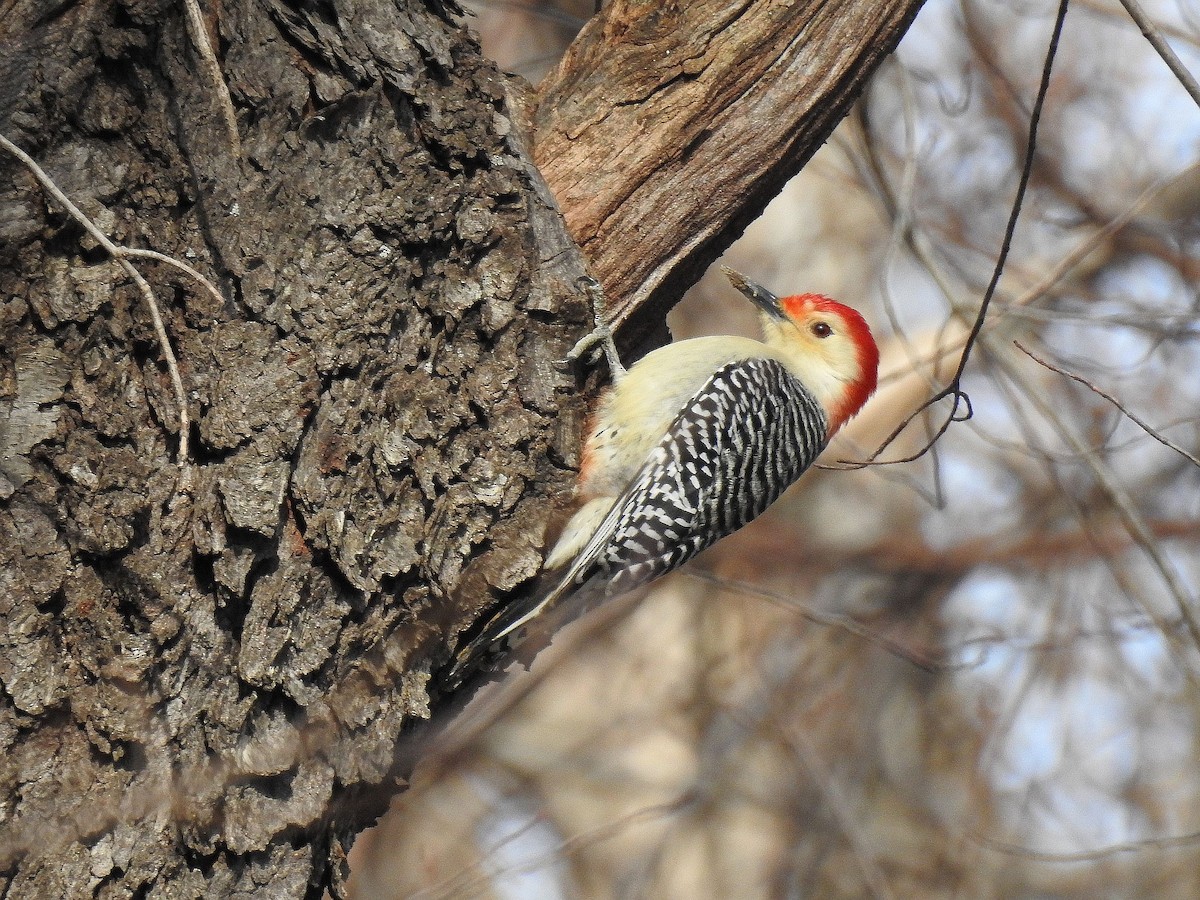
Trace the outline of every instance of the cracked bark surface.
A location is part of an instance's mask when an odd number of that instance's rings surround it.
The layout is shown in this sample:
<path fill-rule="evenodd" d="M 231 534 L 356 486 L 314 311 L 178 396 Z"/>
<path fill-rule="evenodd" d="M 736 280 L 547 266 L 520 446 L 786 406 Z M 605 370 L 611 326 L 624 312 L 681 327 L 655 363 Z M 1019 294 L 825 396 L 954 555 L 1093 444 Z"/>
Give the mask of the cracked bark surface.
<path fill-rule="evenodd" d="M 52 5 L 13 0 L 0 14 L 0 133 L 19 144 L 113 241 L 177 256 L 219 285 L 222 303 L 161 262 L 134 261 L 155 290 L 181 370 L 192 427 L 192 490 L 180 493 L 176 399 L 141 296 L 123 273 L 12 157 L 0 155 L 0 852 L 0 884 L 7 896 L 306 897 L 339 887 L 346 843 L 384 809 L 405 773 L 396 751 L 406 727 L 430 712 L 429 677 L 480 613 L 539 572 L 543 526 L 571 486 L 583 409 L 580 388 L 561 360 L 590 323 L 580 255 L 530 159 L 525 99 L 479 53 L 450 2 L 228 0 L 201 6 L 241 128 L 241 156 L 232 153 L 212 81 L 188 36 L 182 5 L 164 0 L 68 0 Z M 731 161 L 758 170 L 782 145 L 783 161 L 750 192 L 671 189 L 710 167 L 709 136 L 746 134 L 757 118 L 692 116 L 625 169 L 632 114 L 665 129 L 682 115 L 667 100 L 715 75 L 737 80 L 755 54 L 705 56 L 705 70 L 650 68 L 661 88 L 627 86 L 622 67 L 650 64 L 623 43 L 703 24 L 682 6 L 619 3 L 605 9 L 540 96 L 538 157 L 623 318 L 649 299 L 652 319 L 729 240 L 830 130 L 906 22 L 896 11 L 836 57 L 857 60 L 807 135 Z M 713 95 L 733 108 L 747 90 L 725 88 Z M 689 208 L 705 240 L 685 243 Z M 572 139 L 560 155 L 551 146 L 560 130 Z M 648 294 L 629 287 L 650 271 Z M 602 81 L 624 94 L 592 93 Z"/>
<path fill-rule="evenodd" d="M 177 494 L 177 407 L 139 294 L 12 157 L 2 158 L 0 498 L 0 788 L 4 796 L 0 865 L 7 897 L 122 895 L 153 887 L 155 896 L 307 895 L 336 880 L 337 842 L 387 805 L 402 724 L 428 714 L 427 678 L 457 632 L 499 591 L 510 590 L 540 566 L 540 523 L 570 481 L 580 407 L 574 376 L 560 362 L 591 314 L 574 284 L 584 267 L 524 152 L 505 83 L 467 37 L 452 8 L 431 4 L 229 2 L 209 9 L 208 25 L 241 119 L 244 159 L 233 158 L 178 3 L 11 5 L 4 19 L 0 130 L 24 148 L 115 241 L 172 254 L 200 269 L 222 288 L 224 306 L 161 263 L 137 262 L 156 290 L 181 367 L 194 428 L 192 495 Z"/>

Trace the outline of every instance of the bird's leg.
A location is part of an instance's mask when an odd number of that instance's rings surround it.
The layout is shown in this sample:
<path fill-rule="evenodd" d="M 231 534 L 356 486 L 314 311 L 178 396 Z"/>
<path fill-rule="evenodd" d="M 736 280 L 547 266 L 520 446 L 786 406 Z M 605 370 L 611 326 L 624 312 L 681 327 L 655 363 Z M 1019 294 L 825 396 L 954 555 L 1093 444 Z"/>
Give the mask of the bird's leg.
<path fill-rule="evenodd" d="M 608 364 L 613 382 L 618 382 L 624 377 L 626 370 L 620 359 L 613 337 L 612 329 L 603 321 L 603 311 L 604 305 L 602 289 L 595 279 L 585 275 L 578 280 L 581 287 L 588 292 L 591 302 L 595 324 L 594 329 L 577 342 L 567 356 L 568 360 L 574 363 L 589 354 L 593 347 L 600 344 Z"/>
<path fill-rule="evenodd" d="M 620 360 L 613 338 L 613 334 L 611 328 L 597 317 L 596 327 L 577 342 L 567 356 L 568 360 L 574 364 L 590 352 L 599 343 L 609 366 L 614 382 L 619 380 L 626 374 L 626 369 Z"/>

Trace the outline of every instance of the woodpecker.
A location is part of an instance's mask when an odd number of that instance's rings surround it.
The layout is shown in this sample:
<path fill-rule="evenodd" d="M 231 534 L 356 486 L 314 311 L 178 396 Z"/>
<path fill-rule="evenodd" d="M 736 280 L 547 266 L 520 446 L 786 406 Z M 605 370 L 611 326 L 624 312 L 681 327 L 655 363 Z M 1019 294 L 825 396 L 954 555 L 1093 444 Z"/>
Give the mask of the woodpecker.
<path fill-rule="evenodd" d="M 763 513 L 814 461 L 834 433 L 863 406 L 876 387 L 879 352 L 864 318 L 855 310 L 815 293 L 780 298 L 728 267 L 724 271 L 734 287 L 758 307 L 764 340 L 722 335 L 678 341 L 651 352 L 626 371 L 620 365 L 608 333 L 600 334 L 613 369 L 613 385 L 599 401 L 584 450 L 576 493 L 581 504 L 545 560 L 544 571 L 553 575 L 549 590 L 503 609 L 456 657 L 447 680 L 452 687 L 479 665 L 482 657 L 501 654 L 521 641 L 527 624 L 582 588 L 590 588 L 592 602 L 625 592 L 660 577 Z"/>

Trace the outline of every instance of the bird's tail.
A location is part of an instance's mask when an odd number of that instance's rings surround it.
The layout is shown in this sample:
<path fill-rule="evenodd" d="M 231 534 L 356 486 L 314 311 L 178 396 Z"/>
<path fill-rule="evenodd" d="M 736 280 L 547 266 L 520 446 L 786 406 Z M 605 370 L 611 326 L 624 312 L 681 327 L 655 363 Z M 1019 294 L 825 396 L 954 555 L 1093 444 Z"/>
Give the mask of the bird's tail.
<path fill-rule="evenodd" d="M 548 591 L 533 590 L 527 600 L 514 602 L 500 610 L 473 639 L 457 652 L 442 682 L 445 690 L 454 690 L 475 672 L 507 655 L 524 641 L 526 626 L 539 617 L 546 618 L 546 633 L 587 610 L 612 594 L 620 580 L 620 573 L 611 573 L 599 578 L 598 561 L 608 545 L 624 512 L 623 504 L 619 500 L 613 503 L 583 547 L 560 573 L 548 572 L 552 585 Z M 577 592 L 580 596 L 579 601 L 569 604 L 566 616 L 546 617 L 546 613 L 562 605 L 562 601 Z"/>
<path fill-rule="evenodd" d="M 544 591 L 534 589 L 527 600 L 519 600 L 501 609 L 472 640 L 457 652 L 442 683 L 445 690 L 454 690 L 473 674 L 508 656 L 525 639 L 528 623 L 543 616 L 547 634 L 570 618 L 574 618 L 608 596 L 615 579 L 596 578 L 596 563 L 611 538 L 620 514 L 620 504 L 614 504 L 582 549 L 560 573 L 548 572 L 550 588 Z M 580 595 L 580 603 L 571 602 L 566 617 L 546 617 L 546 613 L 558 607 L 576 592 Z"/>
<path fill-rule="evenodd" d="M 560 604 L 580 586 L 574 582 L 574 567 L 570 567 L 552 582 L 552 587 L 544 592 L 535 589 L 528 600 L 514 602 L 503 608 L 487 623 L 477 635 L 457 651 L 447 673 L 440 679 L 443 691 L 454 691 L 475 673 L 493 668 L 497 663 L 508 660 L 528 636 L 529 624 Z M 546 621 L 544 626 L 549 627 L 551 622 Z"/>

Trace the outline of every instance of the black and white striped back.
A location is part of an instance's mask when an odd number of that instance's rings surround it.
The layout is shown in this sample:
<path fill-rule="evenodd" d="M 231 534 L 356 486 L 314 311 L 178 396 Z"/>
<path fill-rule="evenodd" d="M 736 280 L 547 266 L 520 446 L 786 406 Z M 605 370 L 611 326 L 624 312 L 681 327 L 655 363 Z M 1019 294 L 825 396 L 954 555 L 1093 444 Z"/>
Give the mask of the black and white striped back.
<path fill-rule="evenodd" d="M 605 598 L 649 582 L 669 572 L 721 538 L 736 531 L 765 511 L 812 463 L 825 445 L 828 424 L 823 409 L 808 391 L 781 363 L 761 357 L 732 362 L 716 372 L 680 411 L 672 425 L 582 549 L 549 591 L 531 602 L 506 606 L 457 655 L 442 683 L 452 689 L 492 657 L 502 657 L 523 641 L 527 624 L 569 597 L 578 597 L 575 614 Z"/>
<path fill-rule="evenodd" d="M 572 567 L 576 585 L 598 574 L 610 580 L 609 593 L 621 593 L 666 574 L 721 538 L 738 530 L 765 511 L 812 463 L 825 445 L 828 419 L 811 393 L 778 360 L 755 358 L 734 362 L 717 371 L 685 406 L 581 555 L 593 557 L 586 566 Z"/>

